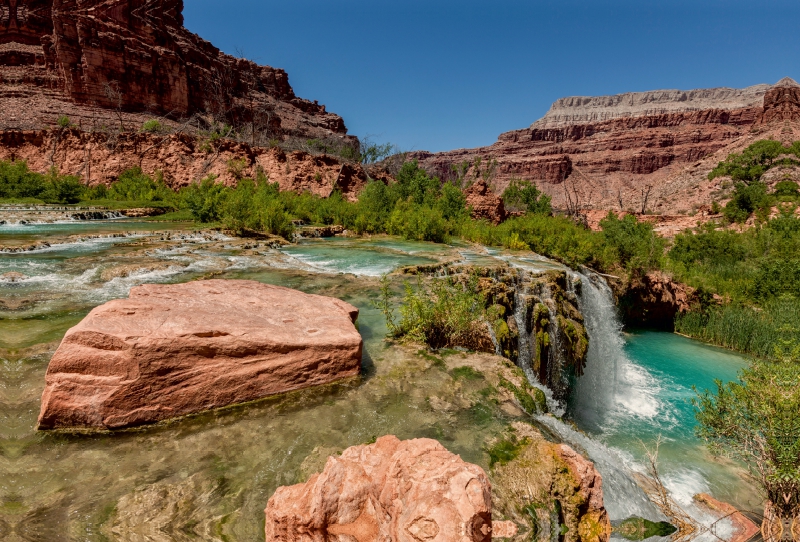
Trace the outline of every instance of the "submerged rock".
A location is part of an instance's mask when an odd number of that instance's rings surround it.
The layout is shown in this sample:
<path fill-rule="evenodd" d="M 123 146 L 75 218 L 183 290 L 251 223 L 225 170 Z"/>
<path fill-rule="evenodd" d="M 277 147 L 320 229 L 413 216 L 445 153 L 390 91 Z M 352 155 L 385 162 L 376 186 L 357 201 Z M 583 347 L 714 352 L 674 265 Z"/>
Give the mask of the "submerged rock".
<path fill-rule="evenodd" d="M 279 488 L 269 500 L 266 509 L 266 540 L 278 542 L 356 541 L 361 542 L 392 540 L 400 542 L 488 542 L 492 537 L 491 490 L 487 476 L 480 467 L 465 462 L 432 439 L 399 440 L 393 436 L 384 436 L 373 444 L 348 448 L 338 457 L 329 457 L 323 473 L 314 475 L 304 484 Z M 513 532 L 513 526 L 503 524 L 504 534 Z"/>
<path fill-rule="evenodd" d="M 362 340 L 354 325 L 359 309 L 339 300 L 245 280 L 208 280 L 175 285 L 142 285 L 131 290 L 130 298 L 112 301 L 94 309 L 83 321 L 68 331 L 48 366 L 38 429 L 71 428 L 115 428 L 148 423 L 247 401 L 357 375 L 360 370 Z"/>

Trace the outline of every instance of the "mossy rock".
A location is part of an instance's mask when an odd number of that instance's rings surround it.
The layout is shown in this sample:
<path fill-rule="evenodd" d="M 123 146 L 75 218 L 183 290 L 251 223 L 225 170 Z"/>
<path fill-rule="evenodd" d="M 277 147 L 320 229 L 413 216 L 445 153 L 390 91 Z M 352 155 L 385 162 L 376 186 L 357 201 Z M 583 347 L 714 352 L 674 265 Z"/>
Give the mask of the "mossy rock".
<path fill-rule="evenodd" d="M 645 540 L 654 536 L 665 537 L 669 536 L 676 532 L 678 528 L 667 522 L 655 522 L 639 517 L 632 517 L 620 522 L 616 522 L 612 530 L 627 540 L 638 541 Z"/>
<path fill-rule="evenodd" d="M 580 481 L 561 457 L 559 445 L 546 441 L 538 431 L 527 423 L 515 422 L 509 434 L 493 443 L 495 459 L 490 470 L 492 481 L 494 509 L 497 515 L 514 521 L 520 529 L 520 540 L 550 540 L 557 539 L 564 542 L 607 542 L 611 530 L 605 511 L 591 509 Z"/>

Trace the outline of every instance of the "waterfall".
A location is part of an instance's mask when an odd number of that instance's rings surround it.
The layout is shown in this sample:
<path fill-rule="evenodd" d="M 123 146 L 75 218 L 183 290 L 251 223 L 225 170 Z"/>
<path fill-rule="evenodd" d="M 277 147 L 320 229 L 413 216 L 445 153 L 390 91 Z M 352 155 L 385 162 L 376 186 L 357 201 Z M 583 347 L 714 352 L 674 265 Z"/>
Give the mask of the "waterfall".
<path fill-rule="evenodd" d="M 547 307 L 549 312 L 549 323 L 547 331 L 550 339 L 550 347 L 548 353 L 548 370 L 547 381 L 553 384 L 557 391 L 568 389 L 569 383 L 567 378 L 564 373 L 564 369 L 566 362 L 564 355 L 564 348 L 562 339 L 562 335 L 558 318 L 558 307 L 549 284 L 545 282 L 541 284 L 541 299 Z"/>
<path fill-rule="evenodd" d="M 582 281 L 578 301 L 589 338 L 586 368 L 583 375 L 576 379 L 571 399 L 570 410 L 571 416 L 593 432 L 600 433 L 605 425 L 616 423 L 621 417 L 617 414 L 655 415 L 658 409 L 654 402 L 650 380 L 628 358 L 624 350 L 625 342 L 622 333 L 622 324 L 616 310 L 612 291 L 602 276 L 587 270 L 572 275 Z M 649 499 L 633 478 L 632 471 L 618 452 L 554 419 L 540 420 L 568 442 L 585 450 L 603 477 L 606 506 L 611 519 L 623 519 L 635 515 L 657 521 L 665 519 L 662 513 Z"/>
<path fill-rule="evenodd" d="M 622 332 L 622 324 L 616 310 L 612 291 L 604 279 L 595 273 L 587 271 L 578 274 L 583 284 L 578 304 L 584 317 L 586 329 L 590 339 L 585 373 L 575 383 L 571 404 L 571 414 L 594 432 L 600 432 L 604 426 L 614 424 L 626 417 L 652 418 L 660 413 L 660 405 L 655 393 L 657 383 L 650 374 L 629 360 L 624 348 L 625 342 Z"/>
<path fill-rule="evenodd" d="M 520 285 L 515 289 L 514 316 L 518 331 L 518 357 L 517 364 L 524 372 L 529 382 L 538 382 L 538 378 L 533 371 L 532 364 L 531 341 L 530 332 L 528 328 L 528 310 L 529 298 L 527 292 L 527 286 L 524 281 L 520 277 Z"/>

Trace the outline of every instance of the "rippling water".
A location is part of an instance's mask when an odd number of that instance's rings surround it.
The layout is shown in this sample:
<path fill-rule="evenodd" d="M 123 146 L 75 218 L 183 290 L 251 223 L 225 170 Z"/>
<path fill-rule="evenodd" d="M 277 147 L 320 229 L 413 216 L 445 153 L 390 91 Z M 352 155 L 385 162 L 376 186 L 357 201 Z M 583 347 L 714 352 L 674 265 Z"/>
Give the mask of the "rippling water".
<path fill-rule="evenodd" d="M 383 317 L 372 304 L 378 294 L 378 275 L 399 267 L 459 258 L 478 263 L 504 258 L 518 265 L 546 269 L 555 265 L 535 257 L 483 251 L 474 247 L 411 243 L 392 238 L 311 240 L 279 251 L 255 241 L 192 233 L 190 225 L 120 221 L 109 223 L 0 227 L 0 246 L 49 240 L 52 246 L 19 254 L 0 254 L 0 532 L 13 528 L 17 540 L 263 540 L 263 507 L 276 487 L 301 480 L 331 453 L 385 434 L 435 438 L 468 461 L 486 466 L 483 444 L 513 419 L 505 412 L 476 410 L 487 384 L 483 379 L 467 382 L 456 380 L 447 371 L 461 362 L 458 354 L 438 363 L 403 348 L 386 348 Z M 35 426 L 47 363 L 64 333 L 101 302 L 126 296 L 132 286 L 147 282 L 180 282 L 209 276 L 250 279 L 344 299 L 361 308 L 358 328 L 365 340 L 364 371 L 360 379 L 122 433 L 82 435 L 36 433 Z M 715 377 L 730 378 L 742 364 L 741 358 L 668 334 L 633 334 L 617 345 L 626 353 L 609 380 L 588 378 L 578 386 L 597 402 L 576 403 L 573 410 L 578 425 L 633 462 L 641 458 L 636 440 L 662 433 L 668 438 L 662 453 L 672 487 L 709 488 L 722 497 L 738 498 L 735 469 L 712 462 L 691 435 L 693 420 L 686 402 L 692 384 L 704 387 Z M 129 230 L 141 232 L 133 236 L 84 239 L 75 236 L 118 233 Z M 583 387 L 602 384 L 603 393 Z"/>

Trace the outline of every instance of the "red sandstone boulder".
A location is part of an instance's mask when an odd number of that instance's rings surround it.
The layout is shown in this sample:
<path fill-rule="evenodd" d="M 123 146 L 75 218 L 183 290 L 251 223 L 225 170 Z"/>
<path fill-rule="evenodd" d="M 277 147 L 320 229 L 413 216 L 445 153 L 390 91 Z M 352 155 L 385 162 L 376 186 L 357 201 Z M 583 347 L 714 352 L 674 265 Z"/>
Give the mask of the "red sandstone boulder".
<path fill-rule="evenodd" d="M 242 280 L 208 280 L 175 285 L 144 285 L 132 289 L 128 299 L 115 300 L 94 309 L 81 323 L 69 330 L 49 364 L 39 420 L 39 429 L 90 427 L 113 428 L 143 424 L 251 400 L 358 375 L 363 342 L 354 325 L 359 309 L 337 299 L 307 294 L 294 290 Z"/>
<path fill-rule="evenodd" d="M 463 461 L 432 439 L 419 439 L 401 441 L 393 436 L 384 436 L 374 444 L 348 448 L 340 457 L 329 457 L 323 473 L 314 475 L 304 484 L 279 488 L 269 500 L 266 509 L 266 540 L 278 542 L 356 541 L 361 542 L 386 541 L 407 542 L 488 542 L 491 538 L 491 488 L 486 475 L 481 468 Z"/>
<path fill-rule="evenodd" d="M 484 180 L 480 179 L 464 191 L 466 199 L 466 205 L 472 209 L 472 217 L 475 219 L 485 219 L 495 224 L 498 224 L 507 218 L 507 215 L 502 198 L 496 195 L 487 184 Z"/>

